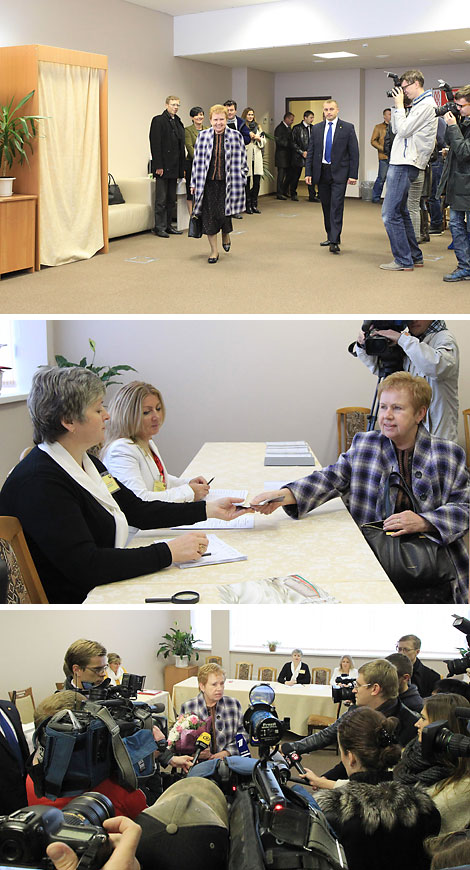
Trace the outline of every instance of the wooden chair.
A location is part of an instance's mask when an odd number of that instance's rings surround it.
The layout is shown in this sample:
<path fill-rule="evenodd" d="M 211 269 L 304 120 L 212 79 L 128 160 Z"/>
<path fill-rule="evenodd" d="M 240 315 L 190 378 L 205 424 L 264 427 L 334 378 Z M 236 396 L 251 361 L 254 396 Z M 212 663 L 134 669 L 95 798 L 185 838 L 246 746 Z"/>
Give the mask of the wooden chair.
<path fill-rule="evenodd" d="M 55 683 L 57 691 L 62 691 L 64 688 L 64 682 L 57 682 Z"/>
<path fill-rule="evenodd" d="M 243 680 L 252 680 L 253 663 L 245 662 L 237 662 L 236 665 L 236 671 L 235 678 Z"/>
<path fill-rule="evenodd" d="M 361 407 L 344 407 L 336 410 L 337 422 L 338 456 L 343 452 L 347 451 L 351 445 L 355 434 L 362 431 L 367 431 L 368 422 L 367 415 L 371 413 L 369 408 Z"/>
<path fill-rule="evenodd" d="M 9 583 L 9 572 L 7 564 L 5 560 L 0 557 L 0 604 L 7 604 L 7 595 Z"/>
<path fill-rule="evenodd" d="M 258 668 L 258 680 L 264 682 L 276 681 L 277 677 L 277 669 L 270 666 L 262 666 Z"/>
<path fill-rule="evenodd" d="M 312 683 L 319 685 L 329 685 L 331 678 L 331 669 L 323 667 L 312 668 Z"/>
<path fill-rule="evenodd" d="M 322 716 L 313 714 L 307 718 L 307 728 L 309 736 L 316 731 L 321 730 L 329 725 L 333 724 L 335 722 L 335 718 L 327 716 Z M 337 756 L 338 754 L 338 744 L 337 739 L 331 744 L 323 748 L 326 750 L 334 751 Z M 339 711 L 339 704 L 336 710 Z M 336 720 L 338 717 L 338 711 L 337 713 Z"/>
<path fill-rule="evenodd" d="M 48 601 L 25 539 L 20 522 L 16 517 L 0 517 L 0 557 L 5 560 L 9 574 L 9 586 L 7 603 L 20 603 L 47 604 Z"/>
<path fill-rule="evenodd" d="M 31 686 L 27 688 L 9 691 L 9 695 L 10 699 L 17 709 L 21 719 L 22 725 L 33 721 L 34 715 L 35 705 Z"/>
<path fill-rule="evenodd" d="M 470 469 L 470 408 L 463 410 L 464 424 L 465 439 L 466 451 L 466 464 Z"/>
<path fill-rule="evenodd" d="M 214 655 L 210 655 L 205 658 L 205 663 L 216 663 L 222 666 L 222 657 Z"/>

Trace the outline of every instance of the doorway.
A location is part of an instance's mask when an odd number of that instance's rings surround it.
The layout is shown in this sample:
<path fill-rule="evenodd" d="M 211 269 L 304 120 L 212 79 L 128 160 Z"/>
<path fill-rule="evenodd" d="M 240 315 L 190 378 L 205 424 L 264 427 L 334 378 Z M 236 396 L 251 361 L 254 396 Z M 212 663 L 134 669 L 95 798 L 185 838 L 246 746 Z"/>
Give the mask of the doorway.
<path fill-rule="evenodd" d="M 314 114 L 314 124 L 323 121 L 323 103 L 332 97 L 328 96 L 296 98 L 286 98 L 286 112 L 291 112 L 295 115 L 294 125 L 302 121 L 304 111 L 311 110 Z M 299 181 L 303 181 L 305 176 L 304 168 L 302 171 Z"/>

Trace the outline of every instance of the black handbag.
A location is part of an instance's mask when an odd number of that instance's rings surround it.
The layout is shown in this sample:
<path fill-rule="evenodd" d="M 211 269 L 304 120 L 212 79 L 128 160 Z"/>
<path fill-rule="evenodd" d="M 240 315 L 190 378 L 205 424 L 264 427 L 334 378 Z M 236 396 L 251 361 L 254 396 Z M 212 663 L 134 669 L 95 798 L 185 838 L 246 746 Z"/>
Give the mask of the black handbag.
<path fill-rule="evenodd" d="M 453 584 L 456 579 L 456 570 L 447 548 L 431 540 L 424 533 L 413 533 L 394 537 L 383 530 L 383 520 L 361 525 L 361 530 L 366 540 L 405 603 L 453 603 Z M 385 517 L 390 516 L 393 512 L 389 493 L 392 486 L 403 490 L 411 501 L 413 512 L 421 512 L 412 493 L 399 472 L 392 471 L 385 484 L 384 491 Z M 397 482 L 393 482 L 390 478 L 397 478 Z"/>
<path fill-rule="evenodd" d="M 202 237 L 202 221 L 200 216 L 192 213 L 190 217 L 188 231 L 188 238 L 196 238 L 198 239 Z"/>
<path fill-rule="evenodd" d="M 112 174 L 108 173 L 108 205 L 113 205 L 126 203 L 122 195 L 121 191 Z"/>

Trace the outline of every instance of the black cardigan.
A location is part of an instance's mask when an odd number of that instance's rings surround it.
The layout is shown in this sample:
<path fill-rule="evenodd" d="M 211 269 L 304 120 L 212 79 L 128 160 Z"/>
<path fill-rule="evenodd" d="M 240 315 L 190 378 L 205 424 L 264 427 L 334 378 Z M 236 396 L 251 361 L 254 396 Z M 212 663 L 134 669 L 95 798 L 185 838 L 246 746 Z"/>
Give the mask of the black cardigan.
<path fill-rule="evenodd" d="M 310 684 L 311 680 L 311 676 L 309 668 L 304 662 L 301 662 L 301 669 L 297 678 L 297 684 Z M 283 666 L 279 674 L 278 681 L 280 683 L 284 683 L 291 678 L 291 662 L 286 662 Z"/>
<path fill-rule="evenodd" d="M 0 493 L 0 515 L 15 516 L 20 520 L 34 562 L 50 603 L 80 603 L 95 586 L 155 572 L 171 564 L 171 553 L 167 544 L 159 543 L 132 549 L 118 549 L 114 547 L 115 533 L 115 521 L 111 514 L 87 491 L 72 478 L 47 454 L 36 447 L 16 466 L 8 477 Z M 176 504 L 158 501 L 144 502 L 120 482 L 120 488 L 113 496 L 131 525 L 141 529 L 151 529 L 198 522 L 206 519 L 205 502 Z M 105 467 L 96 457 L 90 457 L 100 472 L 106 471 Z"/>

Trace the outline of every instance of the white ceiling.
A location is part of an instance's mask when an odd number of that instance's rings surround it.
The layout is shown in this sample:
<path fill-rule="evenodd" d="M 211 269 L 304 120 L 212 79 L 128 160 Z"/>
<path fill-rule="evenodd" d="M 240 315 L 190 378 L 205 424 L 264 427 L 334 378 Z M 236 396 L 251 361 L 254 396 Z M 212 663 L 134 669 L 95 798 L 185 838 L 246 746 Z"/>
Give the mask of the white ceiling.
<path fill-rule="evenodd" d="M 233 67 L 246 67 L 273 72 L 304 72 L 310 70 L 352 68 L 381 68 L 400 72 L 405 66 L 445 65 L 470 61 L 470 45 L 465 44 L 465 39 L 470 39 L 470 28 L 435 32 L 383 37 L 327 43 L 306 43 L 301 45 L 187 55 L 187 58 Z M 127 0 L 125 1 L 174 16 L 253 5 L 254 0 Z M 311 56 L 316 52 L 341 50 L 356 53 L 358 57 L 321 61 Z M 384 25 L 386 28 L 386 15 L 392 12 L 392 8 L 384 6 Z M 256 4 L 273 2 L 273 0 L 255 0 Z M 378 55 L 388 55 L 381 59 Z M 464 49 L 459 52 L 452 49 Z"/>

